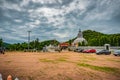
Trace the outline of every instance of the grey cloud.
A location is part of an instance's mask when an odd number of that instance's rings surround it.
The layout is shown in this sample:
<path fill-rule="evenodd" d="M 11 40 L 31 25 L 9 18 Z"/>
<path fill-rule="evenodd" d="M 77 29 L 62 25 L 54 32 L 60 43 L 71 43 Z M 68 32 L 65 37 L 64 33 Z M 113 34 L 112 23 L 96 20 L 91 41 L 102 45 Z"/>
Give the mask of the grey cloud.
<path fill-rule="evenodd" d="M 0 33 L 0 37 L 1 37 L 6 41 L 11 43 L 18 42 L 23 42 L 27 40 L 27 31 L 29 30 L 33 31 L 31 33 L 31 40 L 38 38 L 41 40 L 53 39 L 57 39 L 60 41 L 64 41 L 75 37 L 77 34 L 78 29 L 80 28 L 83 30 L 91 29 L 94 30 L 105 33 L 116 33 L 120 32 L 120 10 L 119 12 L 120 6 L 120 0 L 74 0 L 50 0 L 52 1 L 46 0 L 35 0 L 37 1 L 29 0 L 0 0 L 0 29 L 1 27 Z M 6 37 L 2 36 L 5 35 Z"/>
<path fill-rule="evenodd" d="M 19 3 L 23 0 L 4 0 L 7 1 L 9 3 Z"/>
<path fill-rule="evenodd" d="M 113 18 L 114 22 L 116 22 L 120 23 L 120 11 L 119 14 L 114 16 Z"/>
<path fill-rule="evenodd" d="M 58 9 L 62 7 L 62 6 L 66 6 L 70 4 L 73 0 L 61 0 L 62 3 L 61 4 L 59 0 L 55 0 L 54 2 L 51 1 L 50 3 L 49 1 L 45 3 L 35 2 L 34 2 L 31 0 L 30 0 L 27 5 L 28 6 L 23 6 L 24 8 L 29 9 L 36 9 L 38 7 L 42 7 L 40 8 L 45 7 L 54 8 L 58 8 Z M 18 2 L 18 1 L 17 0 L 17 2 Z"/>

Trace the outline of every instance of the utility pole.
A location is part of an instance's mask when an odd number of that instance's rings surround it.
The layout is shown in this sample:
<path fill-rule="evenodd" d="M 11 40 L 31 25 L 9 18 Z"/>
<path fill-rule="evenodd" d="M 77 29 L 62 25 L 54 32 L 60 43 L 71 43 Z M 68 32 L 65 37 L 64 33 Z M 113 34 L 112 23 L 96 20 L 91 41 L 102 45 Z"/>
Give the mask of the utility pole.
<path fill-rule="evenodd" d="M 28 50 L 29 52 L 30 44 L 30 32 L 32 31 L 28 31 Z"/>

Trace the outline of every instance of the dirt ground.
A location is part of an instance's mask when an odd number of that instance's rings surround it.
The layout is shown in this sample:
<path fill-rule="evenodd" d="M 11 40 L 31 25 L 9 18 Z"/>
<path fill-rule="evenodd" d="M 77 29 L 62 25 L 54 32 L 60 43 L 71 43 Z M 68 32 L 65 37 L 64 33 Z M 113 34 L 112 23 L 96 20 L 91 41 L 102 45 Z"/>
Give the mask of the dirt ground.
<path fill-rule="evenodd" d="M 112 55 L 99 55 L 87 53 L 80 53 L 64 51 L 60 53 L 56 52 L 47 53 L 39 52 L 6 52 L 6 54 L 4 55 L 0 54 L 0 73 L 2 74 L 3 78 L 3 80 L 7 80 L 6 79 L 9 74 L 12 75 L 13 79 L 16 77 L 17 77 L 21 80 L 120 80 L 120 57 L 117 57 L 111 54 Z"/>

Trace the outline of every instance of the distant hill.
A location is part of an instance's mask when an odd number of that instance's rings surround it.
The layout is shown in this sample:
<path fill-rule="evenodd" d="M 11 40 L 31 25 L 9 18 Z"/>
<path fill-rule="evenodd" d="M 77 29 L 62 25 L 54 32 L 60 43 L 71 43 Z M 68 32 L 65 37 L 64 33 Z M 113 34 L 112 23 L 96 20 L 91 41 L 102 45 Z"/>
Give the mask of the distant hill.
<path fill-rule="evenodd" d="M 3 46 L 5 47 L 7 47 L 11 44 L 4 42 L 3 42 Z"/>
<path fill-rule="evenodd" d="M 101 36 L 107 36 L 107 34 L 105 34 L 95 31 L 89 30 L 85 30 L 84 32 L 83 30 L 83 35 L 86 40 L 89 40 L 93 38 L 99 38 Z"/>
<path fill-rule="evenodd" d="M 110 44 L 112 46 L 120 46 L 120 34 L 105 34 L 95 31 L 90 30 L 87 30 L 83 31 L 83 37 L 88 41 L 88 45 L 91 46 L 102 46 L 107 43 L 108 44 Z M 72 43 L 75 39 L 76 37 L 72 39 L 66 42 Z M 77 36 L 77 35 L 76 34 L 76 36 Z"/>

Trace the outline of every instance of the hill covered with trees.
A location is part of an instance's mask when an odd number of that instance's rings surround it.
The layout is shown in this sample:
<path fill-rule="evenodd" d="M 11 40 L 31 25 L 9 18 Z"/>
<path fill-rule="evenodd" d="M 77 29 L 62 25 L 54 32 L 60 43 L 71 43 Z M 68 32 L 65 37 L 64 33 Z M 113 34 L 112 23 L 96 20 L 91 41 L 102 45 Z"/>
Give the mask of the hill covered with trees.
<path fill-rule="evenodd" d="M 83 32 L 83 36 L 88 42 L 88 44 L 86 46 L 103 46 L 105 44 L 110 44 L 112 46 L 120 46 L 120 34 L 105 34 L 98 32 L 90 30 L 86 30 L 84 31 Z M 68 41 L 67 42 L 71 44 L 76 38 L 74 38 Z M 82 46 L 84 46 L 84 45 L 85 44 L 81 45 Z"/>
<path fill-rule="evenodd" d="M 108 44 L 110 44 L 112 46 L 120 46 L 120 34 L 104 34 L 99 32 L 88 30 L 87 30 L 83 32 L 84 38 L 88 41 L 88 45 L 91 46 L 102 46 L 107 43 Z"/>

